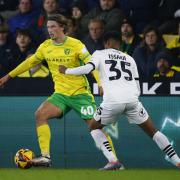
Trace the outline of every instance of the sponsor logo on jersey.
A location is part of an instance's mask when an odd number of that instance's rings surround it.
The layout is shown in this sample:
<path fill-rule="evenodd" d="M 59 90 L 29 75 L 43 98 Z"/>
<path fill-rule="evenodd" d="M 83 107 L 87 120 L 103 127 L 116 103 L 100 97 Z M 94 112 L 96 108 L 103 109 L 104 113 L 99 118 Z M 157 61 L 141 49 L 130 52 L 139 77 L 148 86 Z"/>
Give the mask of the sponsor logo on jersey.
<path fill-rule="evenodd" d="M 68 58 L 46 58 L 46 61 L 53 62 L 73 62 L 73 59 L 68 59 L 70 58 L 66 59 Z"/>

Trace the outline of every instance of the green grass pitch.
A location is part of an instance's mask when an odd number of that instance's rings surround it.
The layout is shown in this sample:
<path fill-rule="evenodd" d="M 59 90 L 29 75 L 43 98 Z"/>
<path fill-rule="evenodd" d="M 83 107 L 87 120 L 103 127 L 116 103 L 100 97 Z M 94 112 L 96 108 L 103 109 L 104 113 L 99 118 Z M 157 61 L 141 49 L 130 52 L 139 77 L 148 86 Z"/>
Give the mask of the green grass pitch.
<path fill-rule="evenodd" d="M 53 180 L 180 180 L 180 170 L 178 169 L 131 169 L 120 171 L 100 171 L 93 169 L 48 169 L 32 168 L 27 170 L 23 170 L 16 168 L 18 169 L 0 169 L 0 180 Z"/>

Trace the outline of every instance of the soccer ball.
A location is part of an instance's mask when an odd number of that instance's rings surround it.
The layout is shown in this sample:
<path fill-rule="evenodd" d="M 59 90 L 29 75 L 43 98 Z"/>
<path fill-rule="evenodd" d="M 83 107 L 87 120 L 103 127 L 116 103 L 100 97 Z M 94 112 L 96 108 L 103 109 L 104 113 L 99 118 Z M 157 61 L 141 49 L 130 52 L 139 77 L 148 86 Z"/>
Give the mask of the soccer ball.
<path fill-rule="evenodd" d="M 32 159 L 33 159 L 34 155 L 33 151 L 32 151 L 28 149 L 22 149 L 18 150 L 16 154 L 15 153 L 14 161 L 17 167 L 18 167 L 22 169 L 29 169 L 32 165 L 29 163 L 27 162 Z"/>

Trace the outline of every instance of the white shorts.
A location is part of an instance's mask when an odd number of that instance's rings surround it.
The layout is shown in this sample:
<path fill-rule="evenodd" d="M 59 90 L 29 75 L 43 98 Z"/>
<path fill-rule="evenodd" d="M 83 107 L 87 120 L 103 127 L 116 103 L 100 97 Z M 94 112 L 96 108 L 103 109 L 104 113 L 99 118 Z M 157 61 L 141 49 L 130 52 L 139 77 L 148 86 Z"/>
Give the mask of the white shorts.
<path fill-rule="evenodd" d="M 101 103 L 101 104 L 97 109 L 94 115 L 94 119 L 104 125 L 109 125 L 107 124 L 115 123 L 121 115 L 125 115 L 128 119 L 129 123 L 140 124 L 141 124 L 147 120 L 149 116 L 146 110 L 141 103 L 142 102 L 136 101 L 138 102 L 126 103 L 115 104 Z"/>

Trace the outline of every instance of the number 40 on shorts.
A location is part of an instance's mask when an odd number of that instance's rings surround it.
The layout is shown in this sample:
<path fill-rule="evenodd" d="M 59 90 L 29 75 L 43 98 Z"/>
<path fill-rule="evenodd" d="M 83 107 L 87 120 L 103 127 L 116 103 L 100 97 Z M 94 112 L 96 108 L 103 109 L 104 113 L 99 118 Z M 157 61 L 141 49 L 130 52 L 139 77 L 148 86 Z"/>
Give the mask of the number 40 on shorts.
<path fill-rule="evenodd" d="M 82 106 L 81 109 L 81 114 L 86 115 L 93 115 L 94 113 L 94 108 L 91 106 Z"/>

